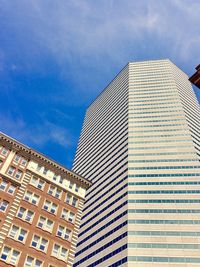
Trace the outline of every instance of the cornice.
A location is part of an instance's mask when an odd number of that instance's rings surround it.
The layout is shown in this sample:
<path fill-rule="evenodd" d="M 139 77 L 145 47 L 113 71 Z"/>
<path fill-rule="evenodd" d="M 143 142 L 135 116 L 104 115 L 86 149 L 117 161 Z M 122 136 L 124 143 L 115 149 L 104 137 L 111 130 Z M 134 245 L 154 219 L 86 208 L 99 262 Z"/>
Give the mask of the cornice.
<path fill-rule="evenodd" d="M 35 161 L 40 164 L 50 169 L 52 169 L 60 174 L 68 175 L 69 179 L 71 178 L 75 179 L 81 183 L 86 188 L 90 187 L 92 184 L 90 181 L 72 171 L 68 169 L 62 165 L 38 152 L 35 150 L 24 145 L 18 141 L 8 136 L 1 132 L 0 133 L 0 143 L 8 148 L 17 152 L 23 156 L 27 158 L 26 159 Z"/>

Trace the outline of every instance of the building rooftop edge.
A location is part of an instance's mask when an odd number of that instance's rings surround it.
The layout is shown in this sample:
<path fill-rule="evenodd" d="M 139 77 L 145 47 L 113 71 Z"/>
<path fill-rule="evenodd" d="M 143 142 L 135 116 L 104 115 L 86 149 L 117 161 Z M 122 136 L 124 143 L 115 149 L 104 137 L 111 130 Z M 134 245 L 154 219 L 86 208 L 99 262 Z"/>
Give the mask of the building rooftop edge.
<path fill-rule="evenodd" d="M 34 155 L 39 158 L 52 165 L 53 165 L 58 168 L 62 171 L 65 172 L 74 178 L 82 182 L 86 185 L 86 189 L 87 188 L 93 184 L 89 181 L 89 180 L 74 172 L 70 170 L 63 165 L 50 158 L 35 150 L 23 144 L 17 140 L 7 135 L 0 131 L 0 140 L 2 139 L 8 141 L 8 142 L 21 148 L 31 155 Z"/>
<path fill-rule="evenodd" d="M 123 68 L 119 71 L 117 73 L 114 77 L 108 84 L 109 85 L 105 85 L 107 86 L 102 89 L 102 90 L 86 108 L 86 113 L 87 111 L 90 107 L 96 100 L 100 95 L 104 93 L 104 92 L 115 79 L 129 64 L 136 63 L 150 62 L 161 61 L 169 61 L 173 63 L 174 64 L 170 59 L 166 58 L 164 59 L 145 60 L 137 61 L 128 61 Z"/>

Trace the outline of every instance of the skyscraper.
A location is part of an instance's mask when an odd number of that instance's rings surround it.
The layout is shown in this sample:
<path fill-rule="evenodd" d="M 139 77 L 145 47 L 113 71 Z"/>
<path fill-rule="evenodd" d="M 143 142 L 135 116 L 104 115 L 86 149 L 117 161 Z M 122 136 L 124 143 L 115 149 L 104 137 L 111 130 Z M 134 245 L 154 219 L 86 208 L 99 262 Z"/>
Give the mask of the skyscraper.
<path fill-rule="evenodd" d="M 144 266 L 149 267 L 160 266 L 200 266 L 200 124 L 200 111 L 198 102 L 186 74 L 177 67 L 169 60 L 158 60 L 154 61 L 132 62 L 127 64 L 122 70 L 88 108 L 86 114 L 73 166 L 73 170 L 89 179 L 93 184 L 87 192 L 86 197 L 74 266 L 89 267 Z"/>

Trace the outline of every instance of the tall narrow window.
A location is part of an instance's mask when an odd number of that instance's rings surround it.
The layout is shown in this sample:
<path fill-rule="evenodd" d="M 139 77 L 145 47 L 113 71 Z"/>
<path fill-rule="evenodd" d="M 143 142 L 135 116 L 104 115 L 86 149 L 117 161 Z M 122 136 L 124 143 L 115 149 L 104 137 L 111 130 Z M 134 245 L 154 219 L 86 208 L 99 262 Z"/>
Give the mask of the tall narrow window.
<path fill-rule="evenodd" d="M 70 182 L 69 187 L 69 189 L 73 189 L 74 183 Z"/>
<path fill-rule="evenodd" d="M 43 174 L 46 175 L 48 173 L 48 169 L 44 168 L 43 170 Z"/>
<path fill-rule="evenodd" d="M 72 196 L 69 194 L 67 194 L 66 198 L 66 202 L 67 204 L 71 204 L 71 202 Z"/>
<path fill-rule="evenodd" d="M 15 174 L 15 178 L 19 180 L 20 179 L 21 179 L 23 172 L 21 170 L 17 170 Z"/>
<path fill-rule="evenodd" d="M 25 166 L 27 164 L 27 160 L 23 158 L 22 157 L 21 164 L 21 165 Z"/>
<path fill-rule="evenodd" d="M 37 169 L 36 169 L 39 173 L 41 171 L 42 167 L 42 166 L 38 164 Z"/>
<path fill-rule="evenodd" d="M 4 191 L 5 191 L 6 188 L 8 184 L 4 181 L 3 180 L 0 184 L 0 189 Z"/>
<path fill-rule="evenodd" d="M 74 223 L 75 219 L 75 214 L 71 212 L 70 211 L 68 220 L 72 223 Z"/>
<path fill-rule="evenodd" d="M 15 168 L 11 166 L 10 166 L 7 172 L 8 175 L 13 176 L 14 172 L 15 172 Z"/>
<path fill-rule="evenodd" d="M 10 259 L 10 264 L 16 265 L 18 261 L 20 253 L 20 252 L 16 250 L 12 250 L 12 253 Z"/>
<path fill-rule="evenodd" d="M 5 200 L 1 200 L 0 203 L 0 211 L 5 212 L 9 204 L 9 202 Z"/>
<path fill-rule="evenodd" d="M 6 156 L 8 154 L 8 150 L 5 148 L 3 148 L 1 152 L 2 155 Z"/>
<path fill-rule="evenodd" d="M 11 252 L 11 248 L 7 247 L 6 245 L 3 249 L 2 253 L 1 254 L 1 259 L 5 261 L 7 260 L 9 255 Z"/>
<path fill-rule="evenodd" d="M 19 227 L 18 227 L 14 225 L 13 225 L 10 231 L 9 236 L 9 237 L 14 238 L 15 238 L 19 230 Z"/>
<path fill-rule="evenodd" d="M 19 241 L 24 242 L 25 239 L 27 234 L 27 231 L 23 229 L 21 229 L 19 233 L 18 239 Z"/>
<path fill-rule="evenodd" d="M 78 194 L 79 190 L 79 186 L 77 184 L 75 187 L 75 192 L 77 192 Z"/>
<path fill-rule="evenodd" d="M 77 207 L 78 201 L 78 199 L 74 197 L 73 196 L 72 205 L 72 206 Z"/>
<path fill-rule="evenodd" d="M 63 209 L 61 214 L 61 218 L 65 220 L 67 220 L 68 216 L 68 212 L 69 214 L 68 210 L 64 209 Z"/>

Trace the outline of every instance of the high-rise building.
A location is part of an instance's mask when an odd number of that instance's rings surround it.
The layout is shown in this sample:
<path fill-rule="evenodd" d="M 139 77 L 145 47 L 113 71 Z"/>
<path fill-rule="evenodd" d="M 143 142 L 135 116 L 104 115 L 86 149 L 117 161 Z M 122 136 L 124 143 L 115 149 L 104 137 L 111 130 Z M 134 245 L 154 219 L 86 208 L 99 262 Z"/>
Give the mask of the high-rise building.
<path fill-rule="evenodd" d="M 70 267 L 73 263 L 79 225 L 86 189 L 92 184 L 87 180 L 34 150 L 33 150 L 0 132 L 0 267 L 6 267 L 10 266 L 27 267 Z"/>
<path fill-rule="evenodd" d="M 86 114 L 73 166 L 73 170 L 89 179 L 93 184 L 87 191 L 77 248 L 74 267 L 92 267 L 97 266 L 109 267 L 124 266 L 133 267 L 189 266 L 187 267 L 200 266 L 200 124 L 200 111 L 198 102 L 186 74 L 177 67 L 169 60 L 157 60 L 155 61 L 133 62 L 127 64 L 122 70 L 88 108 Z"/>

